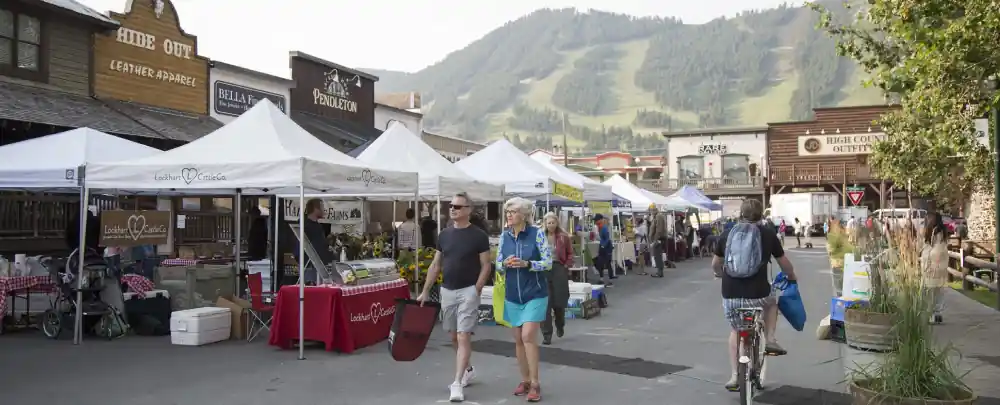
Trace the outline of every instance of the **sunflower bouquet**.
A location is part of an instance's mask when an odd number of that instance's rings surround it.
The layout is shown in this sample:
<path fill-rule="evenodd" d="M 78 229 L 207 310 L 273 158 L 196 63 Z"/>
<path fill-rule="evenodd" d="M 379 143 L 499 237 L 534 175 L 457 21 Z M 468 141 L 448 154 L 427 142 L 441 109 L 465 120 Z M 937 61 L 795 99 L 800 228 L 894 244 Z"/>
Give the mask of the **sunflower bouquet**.
<path fill-rule="evenodd" d="M 420 248 L 414 251 L 401 251 L 397 258 L 397 268 L 399 269 L 400 277 L 412 283 L 422 285 L 426 279 L 428 271 L 433 261 L 436 251 L 431 248 Z M 441 274 L 439 273 L 436 283 L 442 283 Z"/>

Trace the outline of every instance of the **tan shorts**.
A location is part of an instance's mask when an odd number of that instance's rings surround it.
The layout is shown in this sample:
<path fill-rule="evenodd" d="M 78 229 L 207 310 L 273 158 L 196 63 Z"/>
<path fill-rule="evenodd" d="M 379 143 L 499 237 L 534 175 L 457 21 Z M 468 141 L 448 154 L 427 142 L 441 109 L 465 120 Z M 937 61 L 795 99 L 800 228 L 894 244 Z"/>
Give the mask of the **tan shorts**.
<path fill-rule="evenodd" d="M 480 303 L 480 298 L 474 285 L 456 290 L 452 290 L 441 288 L 441 303 L 443 315 L 443 327 L 447 332 L 473 333 L 478 323 L 479 315 L 478 310 Z"/>

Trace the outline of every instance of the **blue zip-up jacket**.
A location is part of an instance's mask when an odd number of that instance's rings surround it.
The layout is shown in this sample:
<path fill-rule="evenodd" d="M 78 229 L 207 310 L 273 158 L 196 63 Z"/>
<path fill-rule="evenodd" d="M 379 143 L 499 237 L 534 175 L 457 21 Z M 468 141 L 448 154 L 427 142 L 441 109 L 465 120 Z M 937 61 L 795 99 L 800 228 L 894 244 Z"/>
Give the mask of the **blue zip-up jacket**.
<path fill-rule="evenodd" d="M 548 277 L 544 272 L 551 270 L 552 264 L 552 252 L 543 231 L 536 227 L 527 225 L 515 238 L 510 228 L 504 230 L 499 241 L 498 252 L 495 262 L 496 268 L 505 275 L 505 299 L 511 303 L 523 304 L 538 298 L 548 297 Z M 526 268 L 505 268 L 502 261 L 509 256 L 514 256 L 531 264 Z"/>
<path fill-rule="evenodd" d="M 604 224 L 600 228 L 598 233 L 599 235 L 599 247 L 601 252 L 606 254 L 610 254 L 613 250 L 613 245 L 608 227 L 608 225 Z"/>

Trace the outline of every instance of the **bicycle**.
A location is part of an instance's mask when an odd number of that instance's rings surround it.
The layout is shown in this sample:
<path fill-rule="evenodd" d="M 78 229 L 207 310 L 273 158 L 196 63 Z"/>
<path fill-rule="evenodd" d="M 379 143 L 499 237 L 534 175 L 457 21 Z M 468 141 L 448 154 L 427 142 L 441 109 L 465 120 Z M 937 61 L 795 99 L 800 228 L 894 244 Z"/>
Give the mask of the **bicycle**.
<path fill-rule="evenodd" d="M 752 405 L 754 396 L 763 389 L 763 381 L 766 369 L 766 359 L 764 335 L 763 308 L 757 307 L 750 308 L 740 308 L 736 310 L 741 321 L 740 327 L 736 330 L 739 338 L 738 351 L 737 379 L 741 405 Z"/>

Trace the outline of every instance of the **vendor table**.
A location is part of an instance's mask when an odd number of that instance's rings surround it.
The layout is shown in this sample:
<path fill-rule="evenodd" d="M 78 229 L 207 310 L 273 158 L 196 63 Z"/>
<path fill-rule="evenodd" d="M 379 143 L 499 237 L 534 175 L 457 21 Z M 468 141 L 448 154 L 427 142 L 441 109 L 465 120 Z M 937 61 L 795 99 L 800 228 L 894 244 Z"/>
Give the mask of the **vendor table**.
<path fill-rule="evenodd" d="M 6 314 L 6 297 L 21 294 L 29 294 L 33 293 L 48 294 L 53 292 L 57 289 L 51 275 L 41 276 L 0 277 L 0 322 Z M 141 296 L 154 289 L 153 283 L 148 279 L 140 275 L 128 274 L 121 277 L 122 283 L 126 284 L 129 291 L 133 292 Z"/>
<path fill-rule="evenodd" d="M 614 262 L 621 268 L 627 268 L 626 261 L 634 263 L 636 262 L 636 248 L 634 242 L 620 242 L 615 244 L 613 254 Z"/>
<path fill-rule="evenodd" d="M 372 345 L 388 338 L 395 311 L 395 300 L 399 298 L 406 299 L 410 297 L 406 280 L 399 279 L 375 284 L 359 286 L 317 286 L 305 287 L 304 304 L 304 340 L 323 342 L 327 351 L 335 350 L 350 353 L 357 349 Z M 299 339 L 298 310 L 298 286 L 284 286 L 279 291 L 276 302 L 269 344 L 287 349 Z"/>

